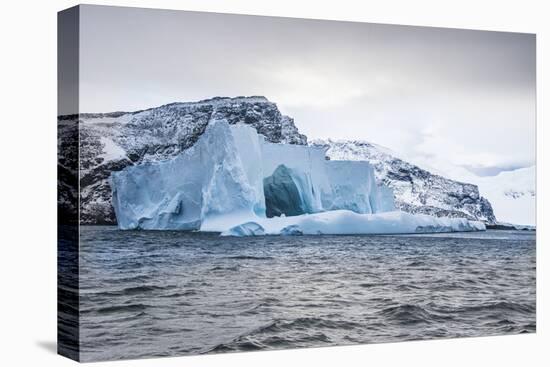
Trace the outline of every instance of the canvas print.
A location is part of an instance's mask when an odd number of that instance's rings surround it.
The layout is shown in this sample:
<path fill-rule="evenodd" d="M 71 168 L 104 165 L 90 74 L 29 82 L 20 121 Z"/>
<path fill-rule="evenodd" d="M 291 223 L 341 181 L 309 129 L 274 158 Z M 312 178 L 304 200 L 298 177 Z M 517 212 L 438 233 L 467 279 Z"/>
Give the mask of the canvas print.
<path fill-rule="evenodd" d="M 58 353 L 80 361 L 90 361 L 406 341 L 428 339 L 530 333 L 536 332 L 535 34 L 529 34 L 165 10 L 83 5 L 59 12 L 58 215 Z"/>

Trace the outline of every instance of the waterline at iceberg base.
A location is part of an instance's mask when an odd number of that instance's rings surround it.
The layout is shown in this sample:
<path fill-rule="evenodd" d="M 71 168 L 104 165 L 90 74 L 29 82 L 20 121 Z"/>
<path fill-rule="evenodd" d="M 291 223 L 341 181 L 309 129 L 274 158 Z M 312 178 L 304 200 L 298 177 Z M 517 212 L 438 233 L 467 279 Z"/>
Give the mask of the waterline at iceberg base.
<path fill-rule="evenodd" d="M 410 214 L 396 210 L 392 190 L 376 182 L 372 166 L 366 161 L 332 161 L 325 158 L 325 147 L 270 143 L 253 128 L 243 124 L 229 125 L 225 120 L 213 121 L 195 144 L 174 158 L 158 162 L 144 163 L 128 167 L 111 175 L 112 199 L 119 229 L 182 230 L 213 232 L 236 236 L 254 235 L 345 234 L 377 234 L 426 233 L 485 230 L 484 223 L 461 218 L 444 218 L 421 214 Z"/>

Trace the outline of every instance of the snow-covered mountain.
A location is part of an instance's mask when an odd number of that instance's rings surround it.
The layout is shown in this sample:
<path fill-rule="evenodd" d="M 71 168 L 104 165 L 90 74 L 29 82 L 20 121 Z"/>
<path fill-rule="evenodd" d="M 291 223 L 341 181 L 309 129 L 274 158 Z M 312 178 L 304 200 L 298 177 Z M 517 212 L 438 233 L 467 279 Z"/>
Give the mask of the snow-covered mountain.
<path fill-rule="evenodd" d="M 334 160 L 368 160 L 374 168 L 377 180 L 393 189 L 395 196 L 395 202 L 397 207 L 406 212 L 431 214 L 436 216 L 459 217 L 484 221 L 488 223 L 495 223 L 496 219 L 490 201 L 481 196 L 477 185 L 452 180 L 425 170 L 398 157 L 397 154 L 386 148 L 364 141 L 349 141 L 315 140 L 310 144 L 325 146 L 327 158 Z"/>
<path fill-rule="evenodd" d="M 268 142 L 307 145 L 307 137 L 299 133 L 292 118 L 282 115 L 275 103 L 271 102 L 264 97 L 239 97 L 233 98 L 218 97 L 197 102 L 175 103 L 140 111 L 87 114 L 59 117 L 59 129 L 60 155 L 59 159 L 60 187 L 70 186 L 70 180 L 78 180 L 76 173 L 66 167 L 75 167 L 75 159 L 80 162 L 80 221 L 84 224 L 115 224 L 116 220 L 111 201 L 112 194 L 109 179 L 112 172 L 119 171 L 128 166 L 146 162 L 154 162 L 174 157 L 194 145 L 211 122 L 225 119 L 230 125 L 244 124 L 254 127 Z M 349 142 L 317 141 L 316 144 L 326 144 L 328 148 L 327 156 L 332 159 L 367 160 L 374 166 L 377 179 L 394 190 L 398 207 L 407 212 L 432 214 L 438 216 L 460 217 L 494 223 L 495 217 L 489 201 L 480 196 L 477 186 L 447 179 L 399 159 L 389 151 L 376 145 L 363 142 Z M 77 193 L 61 192 L 60 202 L 71 203 L 70 196 Z M 79 152 L 72 152 L 75 138 L 79 140 Z M 68 207 L 61 210 L 75 211 Z M 75 123 L 78 119 L 79 130 Z"/>

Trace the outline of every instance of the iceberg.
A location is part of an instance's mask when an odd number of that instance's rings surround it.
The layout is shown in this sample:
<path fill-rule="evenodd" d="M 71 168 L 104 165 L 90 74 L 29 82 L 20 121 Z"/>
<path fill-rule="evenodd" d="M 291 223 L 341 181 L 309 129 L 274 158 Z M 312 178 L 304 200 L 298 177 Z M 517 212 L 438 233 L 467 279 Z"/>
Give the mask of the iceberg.
<path fill-rule="evenodd" d="M 233 236 L 237 237 L 248 236 L 255 236 L 266 235 L 265 230 L 262 226 L 257 223 L 253 222 L 247 222 L 236 226 L 222 233 L 222 235 L 227 236 Z"/>
<path fill-rule="evenodd" d="M 177 156 L 167 160 L 130 166 L 111 174 L 112 200 L 119 229 L 171 230 L 190 230 L 221 233 L 225 235 L 242 236 L 273 234 L 293 235 L 300 234 L 405 233 L 474 230 L 484 229 L 483 224 L 456 218 L 437 218 L 426 215 L 412 215 L 395 210 L 393 191 L 387 187 L 377 184 L 372 166 L 367 161 L 333 161 L 325 159 L 325 147 L 274 143 L 269 142 L 252 127 L 242 124 L 230 125 L 222 119 L 212 121 L 194 145 Z"/>

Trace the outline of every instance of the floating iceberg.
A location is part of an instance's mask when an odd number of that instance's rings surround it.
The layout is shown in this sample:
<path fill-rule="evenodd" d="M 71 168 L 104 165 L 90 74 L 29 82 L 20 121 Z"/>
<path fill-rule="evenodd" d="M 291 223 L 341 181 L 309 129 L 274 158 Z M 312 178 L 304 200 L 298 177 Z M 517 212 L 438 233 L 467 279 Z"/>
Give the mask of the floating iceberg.
<path fill-rule="evenodd" d="M 192 230 L 219 232 L 229 235 L 295 234 L 406 233 L 473 230 L 481 230 L 483 225 L 462 219 L 437 218 L 426 215 L 414 215 L 395 211 L 392 189 L 376 184 L 373 168 L 368 162 L 353 161 L 329 161 L 325 159 L 325 147 L 269 143 L 251 127 L 243 124 L 229 125 L 224 119 L 210 123 L 204 133 L 193 146 L 174 158 L 164 161 L 131 166 L 111 174 L 112 198 L 119 229 Z"/>

